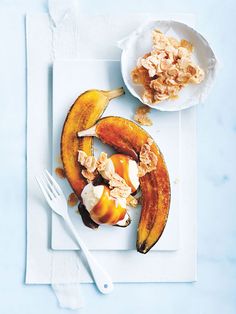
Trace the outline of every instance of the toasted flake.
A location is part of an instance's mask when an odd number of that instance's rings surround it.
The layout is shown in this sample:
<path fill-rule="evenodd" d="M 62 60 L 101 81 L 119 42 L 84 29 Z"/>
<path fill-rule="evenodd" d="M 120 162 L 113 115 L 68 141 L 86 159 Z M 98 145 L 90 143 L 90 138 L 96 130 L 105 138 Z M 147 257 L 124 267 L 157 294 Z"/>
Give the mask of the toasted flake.
<path fill-rule="evenodd" d="M 192 83 L 198 84 L 204 79 L 205 75 L 204 71 L 199 67 L 197 67 L 196 70 L 197 70 L 195 75 L 192 76 L 189 81 Z"/>
<path fill-rule="evenodd" d="M 131 188 L 127 187 L 125 188 L 114 188 L 110 191 L 110 195 L 115 198 L 127 198 L 129 196 L 131 192 Z"/>
<path fill-rule="evenodd" d="M 175 47 L 173 48 L 178 48 L 180 45 L 180 43 L 176 38 L 172 37 L 168 37 L 168 40 L 171 46 Z"/>
<path fill-rule="evenodd" d="M 97 169 L 100 173 L 100 171 L 104 171 L 105 169 L 106 164 L 108 159 L 107 156 L 107 154 L 103 152 L 102 151 L 98 159 L 97 164 Z"/>
<path fill-rule="evenodd" d="M 139 165 L 139 177 L 141 177 L 150 172 L 156 169 L 157 163 L 157 158 L 156 154 L 151 151 L 151 145 L 153 144 L 153 140 L 150 138 L 148 138 L 147 143 L 142 146 L 139 157 L 140 162 Z"/>
<path fill-rule="evenodd" d="M 87 179 L 89 181 L 93 181 L 95 178 L 97 174 L 96 172 L 97 166 L 97 159 L 93 156 L 87 156 L 87 155 L 84 151 L 80 150 L 78 152 L 78 162 L 86 169 L 83 169 L 81 173 L 82 173 L 83 177 Z"/>
<path fill-rule="evenodd" d="M 150 107 L 149 107 L 145 105 L 142 105 L 137 107 L 136 112 L 134 116 L 134 120 L 140 124 L 146 126 L 151 126 L 153 124 L 151 120 L 148 116 L 148 114 L 150 111 Z"/>
<path fill-rule="evenodd" d="M 185 48 L 190 52 L 192 53 L 193 51 L 193 45 L 188 41 L 184 39 L 182 39 L 180 43 L 180 46 Z"/>
<path fill-rule="evenodd" d="M 169 95 L 167 94 L 156 93 L 154 96 L 154 99 L 157 101 L 161 101 L 165 100 L 169 98 Z"/>
<path fill-rule="evenodd" d="M 176 77 L 177 76 L 179 71 L 178 70 L 177 68 L 176 70 L 176 66 L 174 66 L 170 67 L 167 71 L 167 73 L 169 76 Z"/>
<path fill-rule="evenodd" d="M 179 47 L 178 50 L 178 57 L 181 58 L 189 58 L 191 54 L 190 51 L 183 47 Z"/>
<path fill-rule="evenodd" d="M 149 59 L 149 56 L 148 58 L 144 59 L 146 58 L 141 59 L 141 64 L 144 68 L 148 70 L 149 76 L 151 77 L 155 76 L 156 72 L 156 65 L 152 62 L 153 61 Z"/>
<path fill-rule="evenodd" d="M 148 138 L 147 141 L 147 143 L 150 147 L 153 143 L 154 142 L 152 138 Z"/>
<path fill-rule="evenodd" d="M 167 71 L 170 67 L 172 63 L 170 59 L 163 59 L 160 63 L 160 67 L 162 71 Z"/>
<path fill-rule="evenodd" d="M 192 76 L 188 73 L 179 73 L 178 77 L 177 77 L 176 81 L 182 84 L 187 84 L 189 80 L 191 77 Z"/>
<path fill-rule="evenodd" d="M 87 155 L 84 151 L 80 150 L 78 152 L 78 162 L 83 166 L 84 166 L 86 158 L 87 158 Z"/>
<path fill-rule="evenodd" d="M 109 186 L 111 190 L 110 194 L 114 197 L 118 197 L 127 198 L 131 193 L 131 189 L 127 184 L 124 179 L 117 174 L 118 173 L 114 173 L 111 175 L 111 179 L 109 181 Z"/>
<path fill-rule="evenodd" d="M 82 172 L 83 177 L 87 179 L 89 182 L 93 181 L 96 177 L 95 173 L 91 172 L 86 169 L 83 169 Z"/>
<path fill-rule="evenodd" d="M 136 206 L 137 208 L 138 202 L 138 201 L 134 196 L 130 195 L 129 195 L 126 200 L 127 204 L 128 205 L 135 208 Z"/>
<path fill-rule="evenodd" d="M 150 90 L 145 90 L 142 96 L 143 101 L 145 102 L 149 102 L 153 103 L 154 101 L 154 96 L 152 91 Z"/>
<path fill-rule="evenodd" d="M 166 92 L 166 86 L 157 79 L 155 80 L 154 80 L 150 83 L 150 87 L 154 89 L 156 91 L 161 94 Z"/>
<path fill-rule="evenodd" d="M 84 167 L 90 172 L 94 172 L 97 168 L 97 161 L 96 157 L 92 156 L 88 156 L 85 161 L 84 163 Z"/>
<path fill-rule="evenodd" d="M 112 188 L 113 187 L 120 187 L 125 186 L 127 185 L 124 179 L 116 173 L 112 173 L 114 174 L 111 174 L 111 178 L 109 182 L 109 186 Z"/>

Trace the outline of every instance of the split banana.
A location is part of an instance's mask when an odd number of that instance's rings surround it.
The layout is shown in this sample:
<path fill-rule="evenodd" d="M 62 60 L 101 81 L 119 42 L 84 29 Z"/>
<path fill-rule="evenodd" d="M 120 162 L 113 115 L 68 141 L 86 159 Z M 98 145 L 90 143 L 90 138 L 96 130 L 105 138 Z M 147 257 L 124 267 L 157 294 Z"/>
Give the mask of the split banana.
<path fill-rule="evenodd" d="M 124 94 L 123 87 L 109 91 L 95 90 L 90 90 L 80 95 L 72 106 L 65 120 L 61 137 L 61 157 L 66 176 L 71 186 L 79 198 L 84 187 L 88 183 L 81 173 L 81 167 L 78 162 L 78 150 L 82 150 L 88 154 L 86 155 L 92 155 L 93 153 L 92 137 L 78 138 L 77 132 L 89 128 L 94 125 L 101 116 L 106 108 L 110 100 Z"/>

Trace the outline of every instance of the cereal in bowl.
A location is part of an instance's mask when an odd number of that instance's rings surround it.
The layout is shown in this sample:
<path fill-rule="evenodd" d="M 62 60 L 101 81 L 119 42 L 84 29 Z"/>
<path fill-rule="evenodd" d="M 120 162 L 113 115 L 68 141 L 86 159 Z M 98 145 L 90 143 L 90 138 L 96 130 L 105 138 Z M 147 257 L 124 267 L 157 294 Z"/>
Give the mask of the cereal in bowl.
<path fill-rule="evenodd" d="M 152 31 L 152 51 L 146 54 L 142 57 L 138 59 L 137 65 L 131 74 L 133 82 L 144 87 L 144 92 L 142 96 L 144 103 L 156 104 L 164 100 L 177 98 L 180 91 L 186 85 L 191 83 L 198 84 L 203 80 L 205 75 L 203 70 L 197 65 L 193 63 L 192 58 L 193 47 L 191 43 L 184 39 L 180 41 L 172 37 L 165 36 L 162 32 L 157 29 Z"/>

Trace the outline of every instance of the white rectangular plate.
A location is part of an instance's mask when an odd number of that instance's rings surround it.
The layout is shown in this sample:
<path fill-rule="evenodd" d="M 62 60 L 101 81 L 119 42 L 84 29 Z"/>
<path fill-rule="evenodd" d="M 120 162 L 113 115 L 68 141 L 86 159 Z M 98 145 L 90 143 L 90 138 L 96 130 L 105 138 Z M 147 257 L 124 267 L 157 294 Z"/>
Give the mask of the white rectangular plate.
<path fill-rule="evenodd" d="M 107 90 L 116 88 L 124 85 L 120 71 L 120 64 L 118 61 L 98 60 L 79 60 L 69 61 L 65 60 L 55 62 L 53 68 L 53 132 L 52 136 L 53 142 L 53 174 L 56 167 L 61 166 L 59 161 L 60 151 L 60 138 L 63 124 L 69 109 L 79 95 L 83 92 L 90 89 L 100 89 Z M 171 206 L 167 225 L 161 238 L 152 250 L 177 250 L 179 242 L 179 181 L 180 177 L 179 170 L 180 138 L 180 113 L 176 112 L 170 113 L 161 112 L 153 110 L 150 117 L 153 121 L 153 126 L 145 128 L 151 135 L 159 146 L 165 158 L 170 175 L 171 185 Z M 90 249 L 95 250 L 135 250 L 137 227 L 141 208 L 131 208 L 129 211 L 133 222 L 126 228 L 121 228 L 110 226 L 101 226 L 96 230 L 92 230 L 84 226 L 76 207 L 69 209 L 71 218 L 79 233 L 83 238 Z M 57 215 L 53 214 L 52 221 L 52 237 L 51 245 L 54 250 L 75 250 L 79 248 L 71 237 L 62 220 Z M 127 92 L 125 95 L 111 101 L 103 116 L 115 115 L 131 119 L 139 102 Z M 67 181 L 59 178 L 55 175 L 55 178 L 62 187 L 64 192 L 67 197 L 72 191 Z M 95 144 L 95 155 L 102 151 L 113 153 L 110 148 L 96 141 Z"/>

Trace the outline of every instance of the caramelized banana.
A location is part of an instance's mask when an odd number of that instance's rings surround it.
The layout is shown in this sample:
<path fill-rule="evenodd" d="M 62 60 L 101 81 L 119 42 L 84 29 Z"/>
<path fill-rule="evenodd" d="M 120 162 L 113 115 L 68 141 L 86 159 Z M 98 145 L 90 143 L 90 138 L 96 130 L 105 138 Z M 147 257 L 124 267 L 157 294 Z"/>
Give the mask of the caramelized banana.
<path fill-rule="evenodd" d="M 90 137 L 82 138 L 78 138 L 77 132 L 88 128 L 95 124 L 106 108 L 110 100 L 125 93 L 122 87 L 111 91 L 90 90 L 80 95 L 72 106 L 66 118 L 62 132 L 61 139 L 61 157 L 66 176 L 71 186 L 79 198 L 84 187 L 87 183 L 81 172 L 81 167 L 78 162 L 78 150 L 82 150 L 89 155 L 93 155 L 92 138 Z"/>
<path fill-rule="evenodd" d="M 137 234 L 137 250 L 141 253 L 147 253 L 154 245 L 158 241 L 162 234 L 166 224 L 168 216 L 170 204 L 170 184 L 168 172 L 163 156 L 157 145 L 154 142 L 151 146 L 151 151 L 156 154 L 158 160 L 156 169 L 148 173 L 144 176 L 140 178 L 140 183 L 142 194 L 142 209 Z M 148 138 L 152 137 L 147 132 L 132 121 L 119 117 L 106 117 L 98 121 L 96 125 L 89 129 L 78 133 L 78 137 L 89 136 L 96 136 L 103 142 L 113 147 L 119 152 L 129 155 L 138 161 L 140 152 L 143 145 L 147 143 Z"/>

